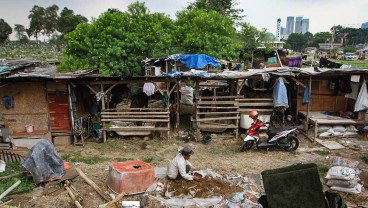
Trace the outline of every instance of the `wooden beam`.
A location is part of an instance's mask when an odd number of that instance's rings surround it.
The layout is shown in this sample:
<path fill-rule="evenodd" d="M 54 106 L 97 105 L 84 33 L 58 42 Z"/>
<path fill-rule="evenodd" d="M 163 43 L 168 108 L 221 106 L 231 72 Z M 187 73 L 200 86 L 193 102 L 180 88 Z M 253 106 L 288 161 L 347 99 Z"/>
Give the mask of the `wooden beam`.
<path fill-rule="evenodd" d="M 104 93 L 106 94 L 110 92 L 117 84 L 118 86 L 118 83 L 116 83 L 114 84 L 107 89 Z"/>
<path fill-rule="evenodd" d="M 76 168 L 76 170 L 81 177 L 98 193 L 101 197 L 107 201 L 110 201 L 111 200 L 110 196 L 109 196 L 103 192 L 101 188 L 99 187 L 90 179 L 83 173 L 83 171 L 78 168 Z"/>
<path fill-rule="evenodd" d="M 175 90 L 178 83 L 176 82 L 172 89 L 170 91 L 168 95 L 170 96 L 173 91 Z"/>
<path fill-rule="evenodd" d="M 97 93 L 89 84 L 85 83 L 85 84 L 96 96 Z"/>
<path fill-rule="evenodd" d="M 240 86 L 238 86 L 237 93 L 237 95 L 239 95 L 241 91 L 241 90 L 243 87 L 246 81 L 246 79 L 242 79 L 244 80 L 242 81 Z"/>
<path fill-rule="evenodd" d="M 309 119 L 310 103 L 312 99 L 311 100 L 312 93 L 311 93 L 312 91 L 311 90 L 312 76 L 309 76 L 309 80 L 308 84 L 310 92 L 309 102 L 307 104 L 307 112 L 305 126 L 305 132 L 308 133 L 308 127 Z"/>
<path fill-rule="evenodd" d="M 168 117 L 167 119 L 112 119 L 112 118 L 110 119 L 106 118 L 105 120 L 104 118 L 100 120 L 104 122 L 111 121 L 118 121 L 131 122 L 135 122 L 139 121 L 144 122 L 169 122 L 169 121 Z"/>
<path fill-rule="evenodd" d="M 294 77 L 290 76 L 291 79 L 296 82 L 296 85 L 299 85 L 303 87 L 304 88 L 306 88 L 306 85 L 305 85 Z"/>
<path fill-rule="evenodd" d="M 276 47 L 276 51 L 275 49 L 276 53 L 280 66 L 283 67 L 280 57 L 278 53 L 277 49 Z"/>

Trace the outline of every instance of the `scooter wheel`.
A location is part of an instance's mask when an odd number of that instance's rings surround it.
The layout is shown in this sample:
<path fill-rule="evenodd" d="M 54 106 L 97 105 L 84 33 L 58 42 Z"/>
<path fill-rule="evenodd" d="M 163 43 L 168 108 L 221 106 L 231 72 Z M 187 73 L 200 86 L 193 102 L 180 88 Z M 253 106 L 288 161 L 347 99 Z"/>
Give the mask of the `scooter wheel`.
<path fill-rule="evenodd" d="M 295 151 L 299 146 L 299 141 L 297 137 L 293 135 L 288 135 L 288 140 L 290 145 L 289 147 L 285 147 L 284 150 L 289 151 Z"/>
<path fill-rule="evenodd" d="M 240 150 L 242 151 L 240 152 L 243 152 L 247 150 L 251 149 L 251 148 L 253 145 L 254 141 L 244 141 L 241 146 Z"/>

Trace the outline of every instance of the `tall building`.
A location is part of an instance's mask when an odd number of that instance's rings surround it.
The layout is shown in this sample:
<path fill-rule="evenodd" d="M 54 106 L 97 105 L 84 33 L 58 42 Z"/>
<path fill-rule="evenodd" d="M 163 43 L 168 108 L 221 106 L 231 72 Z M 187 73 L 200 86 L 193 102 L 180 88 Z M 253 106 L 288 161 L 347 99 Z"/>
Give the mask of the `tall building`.
<path fill-rule="evenodd" d="M 286 30 L 286 34 L 284 35 L 289 35 L 293 33 L 294 33 L 294 16 L 289 16 L 287 17 Z"/>
<path fill-rule="evenodd" d="M 295 23 L 295 33 L 302 33 L 302 25 L 303 17 L 301 16 L 297 17 L 296 16 Z"/>
<path fill-rule="evenodd" d="M 304 34 L 308 32 L 309 32 L 309 19 L 302 19 L 302 22 L 301 33 Z"/>
<path fill-rule="evenodd" d="M 368 29 L 368 22 L 366 22 L 362 24 L 361 27 L 363 29 Z"/>

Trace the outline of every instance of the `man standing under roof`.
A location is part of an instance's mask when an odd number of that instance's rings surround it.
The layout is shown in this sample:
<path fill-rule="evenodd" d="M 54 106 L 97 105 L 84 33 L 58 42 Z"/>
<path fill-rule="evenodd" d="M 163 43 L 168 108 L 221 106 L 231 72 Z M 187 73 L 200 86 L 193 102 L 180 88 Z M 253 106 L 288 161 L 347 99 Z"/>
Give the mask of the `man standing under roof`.
<path fill-rule="evenodd" d="M 194 153 L 191 147 L 187 146 L 182 149 L 179 152 L 174 159 L 170 161 L 170 162 L 167 169 L 167 174 L 170 179 L 179 179 L 183 178 L 190 181 L 194 180 L 198 181 L 200 180 L 200 176 L 196 175 L 194 176 L 189 174 L 189 172 L 195 170 L 192 165 L 188 160 L 189 160 L 191 155 L 194 154 Z"/>

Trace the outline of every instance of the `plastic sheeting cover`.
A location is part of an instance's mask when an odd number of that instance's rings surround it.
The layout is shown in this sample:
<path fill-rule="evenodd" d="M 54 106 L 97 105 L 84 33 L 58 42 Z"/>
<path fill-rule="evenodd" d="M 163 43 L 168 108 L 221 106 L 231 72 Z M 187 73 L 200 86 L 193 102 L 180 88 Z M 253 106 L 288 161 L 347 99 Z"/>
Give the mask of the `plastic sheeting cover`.
<path fill-rule="evenodd" d="M 27 157 L 22 164 L 23 167 L 32 174 L 34 182 L 37 184 L 46 181 L 51 178 L 60 179 L 64 174 L 64 170 L 63 161 L 57 152 L 53 144 L 46 140 L 42 140 L 36 144 L 31 148 Z"/>

